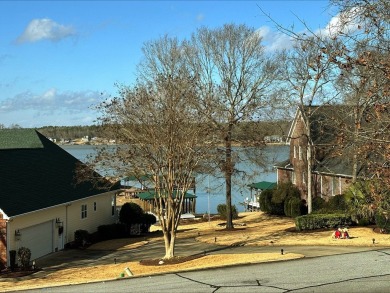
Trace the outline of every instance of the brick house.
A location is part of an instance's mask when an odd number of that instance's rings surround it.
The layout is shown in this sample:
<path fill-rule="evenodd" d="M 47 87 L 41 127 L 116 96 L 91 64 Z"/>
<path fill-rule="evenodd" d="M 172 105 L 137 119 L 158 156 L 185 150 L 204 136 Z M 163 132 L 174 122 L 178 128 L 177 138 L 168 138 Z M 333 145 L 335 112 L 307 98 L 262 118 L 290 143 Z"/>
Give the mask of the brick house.
<path fill-rule="evenodd" d="M 352 118 L 345 116 L 345 106 L 339 105 L 331 105 L 327 106 L 315 106 L 303 108 L 303 111 L 310 111 L 310 128 L 313 154 L 312 169 L 312 192 L 313 198 L 317 196 L 325 199 L 343 193 L 350 185 L 352 181 L 352 161 L 351 156 L 345 153 L 342 154 L 337 146 L 340 138 L 340 130 L 337 126 L 339 122 L 344 125 L 351 125 Z M 286 143 L 290 146 L 289 157 L 286 161 L 281 162 L 275 165 L 277 172 L 277 183 L 291 182 L 300 189 L 302 198 L 306 200 L 308 188 L 307 183 L 308 174 L 307 169 L 307 149 L 309 141 L 301 109 L 298 109 L 292 122 L 288 134 Z M 364 176 L 364 168 L 360 168 L 358 176 Z"/>
<path fill-rule="evenodd" d="M 98 181 L 86 181 L 76 184 L 75 179 L 77 165 L 82 163 L 60 147 L 35 130 L 29 129 L 2 129 L 0 135 L 0 269 L 9 264 L 9 250 L 17 250 L 21 247 L 28 247 L 31 251 L 31 260 L 64 248 L 66 244 L 74 241 L 74 231 L 81 229 L 86 230 L 91 233 L 96 231 L 98 226 L 117 222 L 116 205 L 116 196 L 120 187 L 120 182 L 112 183 L 95 172 L 94 173 Z"/>

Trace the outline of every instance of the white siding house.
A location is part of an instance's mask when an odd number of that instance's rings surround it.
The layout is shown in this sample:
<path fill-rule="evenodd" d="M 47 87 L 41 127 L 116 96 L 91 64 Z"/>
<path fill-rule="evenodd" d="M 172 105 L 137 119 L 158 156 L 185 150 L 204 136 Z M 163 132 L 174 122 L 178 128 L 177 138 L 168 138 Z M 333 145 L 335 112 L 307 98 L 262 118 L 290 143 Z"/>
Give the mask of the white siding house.
<path fill-rule="evenodd" d="M 82 229 L 92 233 L 96 231 L 98 226 L 117 222 L 115 203 L 116 195 L 121 185 L 117 182 L 113 184 L 95 172 L 95 176 L 98 181 L 85 181 L 77 184 L 75 180 L 77 166 L 82 163 L 38 132 L 34 130 L 18 129 L 6 130 L 0 130 L 0 215 L 0 267 L 9 264 L 9 251 L 25 247 L 31 250 L 31 260 L 38 258 L 55 251 L 63 249 L 67 243 L 74 241 L 74 234 L 76 230 Z"/>

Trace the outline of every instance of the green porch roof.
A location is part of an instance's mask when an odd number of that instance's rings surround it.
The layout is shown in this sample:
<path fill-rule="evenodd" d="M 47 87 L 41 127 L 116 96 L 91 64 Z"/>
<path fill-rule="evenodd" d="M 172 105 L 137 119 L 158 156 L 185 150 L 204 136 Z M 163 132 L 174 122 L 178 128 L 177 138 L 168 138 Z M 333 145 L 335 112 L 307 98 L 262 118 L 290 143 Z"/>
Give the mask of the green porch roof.
<path fill-rule="evenodd" d="M 153 176 L 151 175 L 143 175 L 139 176 L 131 175 L 132 176 L 128 176 L 121 179 L 123 181 L 137 181 L 139 180 L 143 181 L 152 180 L 153 178 Z"/>
<path fill-rule="evenodd" d="M 137 194 L 138 197 L 143 200 L 151 200 L 155 198 L 156 194 L 157 193 L 153 190 L 149 191 L 148 191 Z M 187 193 L 185 193 L 185 198 L 196 198 L 197 196 L 193 194 Z M 174 191 L 173 195 L 176 197 L 178 193 L 177 191 Z"/>
<path fill-rule="evenodd" d="M 251 188 L 255 189 L 266 190 L 270 190 L 276 187 L 277 185 L 277 183 L 273 182 L 261 181 L 261 182 L 249 184 L 248 186 Z"/>

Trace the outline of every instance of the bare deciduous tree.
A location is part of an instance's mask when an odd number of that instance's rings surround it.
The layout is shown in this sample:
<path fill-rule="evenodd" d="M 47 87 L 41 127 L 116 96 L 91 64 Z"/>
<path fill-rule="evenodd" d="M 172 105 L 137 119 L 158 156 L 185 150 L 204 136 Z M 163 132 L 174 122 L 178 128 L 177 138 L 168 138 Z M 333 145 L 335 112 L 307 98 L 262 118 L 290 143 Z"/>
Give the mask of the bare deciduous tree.
<path fill-rule="evenodd" d="M 232 134 L 234 130 L 241 122 L 266 119 L 270 113 L 271 87 L 278 74 L 278 68 L 272 60 L 266 53 L 264 47 L 261 43 L 262 39 L 258 32 L 244 25 L 227 24 L 220 28 L 214 29 L 202 28 L 192 35 L 191 39 L 187 44 L 187 61 L 193 75 L 197 77 L 197 91 L 201 101 L 201 112 L 223 144 L 221 151 L 222 155 L 218 161 L 219 167 L 225 177 L 227 216 L 227 229 L 233 229 L 232 214 L 232 176 L 237 170 L 234 166 L 239 159 L 232 148 Z"/>
<path fill-rule="evenodd" d="M 333 76 L 321 76 L 322 80 L 328 83 L 327 87 L 331 89 L 333 84 L 334 95 L 328 91 L 327 100 L 335 95 L 340 95 L 339 103 L 345 103 L 349 106 L 338 121 L 333 121 L 334 125 L 339 125 L 340 133 L 343 133 L 342 142 L 339 146 L 342 156 L 347 151 L 353 154 L 353 180 L 357 180 L 358 166 L 364 164 L 374 173 L 385 175 L 390 172 L 383 165 L 388 159 L 389 127 L 388 118 L 390 79 L 389 51 L 390 47 L 389 37 L 390 31 L 390 3 L 385 0 L 332 0 L 330 4 L 337 5 L 338 12 L 326 28 L 322 30 L 314 31 L 305 25 L 307 31 L 303 34 L 296 33 L 291 29 L 287 29 L 274 22 L 279 29 L 290 36 L 301 44 L 305 44 L 308 34 L 312 40 L 312 46 L 319 52 L 318 56 L 327 63 Z M 352 117 L 350 125 L 344 121 L 345 117 Z M 312 64 L 312 60 L 300 60 L 307 65 Z M 292 57 L 295 61 L 300 58 Z M 305 81 L 304 77 L 299 79 Z"/>
<path fill-rule="evenodd" d="M 311 131 L 313 127 L 313 123 L 317 123 L 312 118 L 319 109 L 312 106 L 317 106 L 334 102 L 337 97 L 332 91 L 332 81 L 334 78 L 333 69 L 334 65 L 323 53 L 326 43 L 315 36 L 302 36 L 296 35 L 295 43 L 292 49 L 283 53 L 281 58 L 284 62 L 283 75 L 284 83 L 281 84 L 287 101 L 292 105 L 296 105 L 304 122 L 304 137 L 298 138 L 305 140 L 304 145 L 307 145 L 305 152 L 306 170 L 305 174 L 303 174 L 306 186 L 308 213 L 312 212 L 312 197 L 313 190 L 312 181 L 312 172 L 315 161 L 315 150 Z"/>

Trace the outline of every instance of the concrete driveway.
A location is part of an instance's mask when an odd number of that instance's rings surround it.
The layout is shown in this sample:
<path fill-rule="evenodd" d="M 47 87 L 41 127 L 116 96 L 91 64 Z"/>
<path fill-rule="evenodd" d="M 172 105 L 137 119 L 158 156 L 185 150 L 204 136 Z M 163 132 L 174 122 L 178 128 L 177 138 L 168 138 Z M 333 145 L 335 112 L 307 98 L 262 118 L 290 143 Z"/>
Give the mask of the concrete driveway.
<path fill-rule="evenodd" d="M 105 250 L 83 249 L 69 249 L 56 252 L 36 260 L 36 265 L 43 270 L 39 274 L 43 276 L 56 270 L 71 268 L 78 268 L 88 266 L 95 266 L 107 264 L 123 263 L 131 261 L 138 261 L 146 259 L 158 258 L 162 258 L 165 253 L 163 240 L 159 241 L 152 241 L 140 247 L 126 250 Z M 286 253 L 295 253 L 304 255 L 306 257 L 315 257 L 329 255 L 345 254 L 349 253 L 373 250 L 376 250 L 380 247 L 365 247 L 309 246 L 289 246 L 285 247 L 277 246 L 226 246 L 214 245 L 196 241 L 193 237 L 186 239 L 177 239 L 175 254 L 178 256 L 184 256 L 200 254 L 264 253 L 274 253 L 276 252 L 281 253 L 281 248 Z"/>

